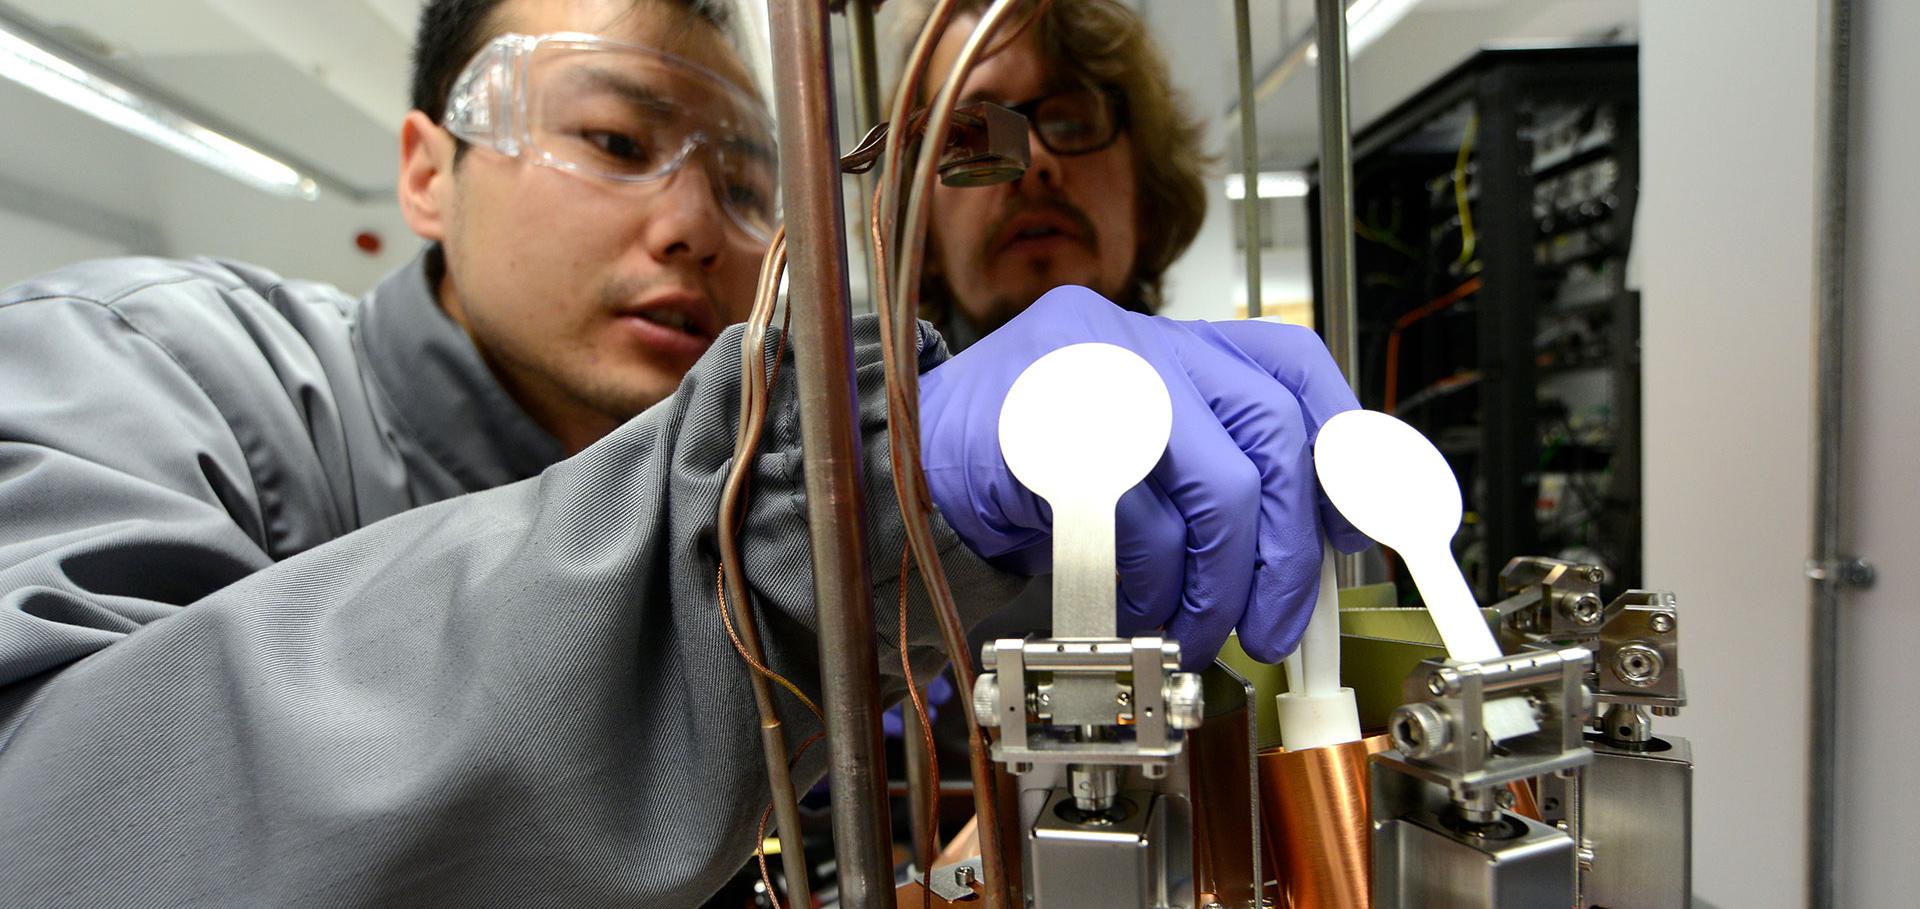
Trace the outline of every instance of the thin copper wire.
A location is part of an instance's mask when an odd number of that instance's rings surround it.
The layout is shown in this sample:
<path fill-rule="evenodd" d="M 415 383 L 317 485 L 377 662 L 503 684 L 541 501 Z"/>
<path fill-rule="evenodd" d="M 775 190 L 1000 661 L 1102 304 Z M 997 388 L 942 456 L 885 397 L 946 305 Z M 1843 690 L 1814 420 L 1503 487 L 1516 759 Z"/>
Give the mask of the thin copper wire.
<path fill-rule="evenodd" d="M 744 513 L 744 495 L 764 421 L 770 384 L 764 361 L 765 332 L 776 306 L 779 275 L 785 263 L 785 226 L 776 231 L 763 258 L 753 309 L 742 336 L 743 354 L 740 420 L 734 452 L 720 504 L 718 538 L 722 561 L 715 580 L 718 605 L 730 641 L 752 670 L 752 689 L 761 724 L 772 803 L 766 813 L 778 806 L 785 812 L 781 831 L 783 854 L 793 892 L 811 900 L 805 873 L 804 848 L 798 826 L 782 724 L 767 684 L 771 679 L 793 694 L 817 717 L 820 709 L 792 683 L 766 666 L 736 544 L 739 523 Z M 770 898 L 778 905 L 764 859 L 765 813 L 756 840 L 756 853 Z M 784 331 L 775 360 L 775 377 L 785 341 Z M 728 581 L 739 595 L 737 599 L 727 597 Z M 802 753 L 817 736 L 801 746 Z"/>
<path fill-rule="evenodd" d="M 902 174 L 900 164 L 910 130 L 889 131 L 873 224 L 876 262 L 876 297 L 883 336 L 883 358 L 887 375 L 889 436 L 893 477 L 908 543 L 927 589 L 955 677 L 969 736 L 969 770 L 974 783 L 975 810 L 981 822 L 982 860 L 988 909 L 1011 909 L 1010 892 L 1000 828 L 997 793 L 984 739 L 969 697 L 975 675 L 962 624 L 932 538 L 929 516 L 932 507 L 919 466 L 917 420 L 917 347 L 911 302 L 896 307 L 889 283 L 888 253 Z M 952 16 L 955 0 L 940 0 L 929 16 L 905 65 L 889 122 L 904 123 L 935 44 Z M 910 280 L 916 276 L 911 268 L 900 273 Z"/>
<path fill-rule="evenodd" d="M 1368 756 L 1389 746 L 1388 736 L 1382 735 L 1353 742 L 1292 752 L 1273 748 L 1258 754 L 1263 827 L 1275 841 L 1281 864 L 1274 874 L 1287 890 L 1292 909 L 1367 909 L 1370 905 L 1371 856 L 1368 769 Z"/>

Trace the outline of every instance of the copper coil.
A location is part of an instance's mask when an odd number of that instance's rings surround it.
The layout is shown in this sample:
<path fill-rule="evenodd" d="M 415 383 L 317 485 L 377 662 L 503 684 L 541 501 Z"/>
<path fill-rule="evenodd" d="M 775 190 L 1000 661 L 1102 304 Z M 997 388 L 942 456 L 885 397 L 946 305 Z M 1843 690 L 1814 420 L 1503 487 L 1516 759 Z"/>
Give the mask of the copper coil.
<path fill-rule="evenodd" d="M 1538 822 L 1543 820 L 1531 781 L 1517 780 L 1507 784 L 1514 797 L 1515 801 L 1511 810 L 1515 813 Z"/>
<path fill-rule="evenodd" d="M 1369 805 L 1368 756 L 1390 747 L 1387 735 L 1380 735 L 1349 743 L 1293 752 L 1273 748 L 1258 754 L 1263 830 L 1280 862 L 1274 877 L 1283 882 L 1291 909 L 1367 909 L 1370 905 L 1371 851 Z"/>

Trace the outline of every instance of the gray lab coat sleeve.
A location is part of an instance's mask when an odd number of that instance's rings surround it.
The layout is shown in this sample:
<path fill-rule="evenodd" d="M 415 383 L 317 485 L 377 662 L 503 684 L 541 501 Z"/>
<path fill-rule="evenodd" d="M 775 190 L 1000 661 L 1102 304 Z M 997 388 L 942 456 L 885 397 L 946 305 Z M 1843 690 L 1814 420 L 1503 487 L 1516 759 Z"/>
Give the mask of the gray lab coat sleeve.
<path fill-rule="evenodd" d="M 727 332 L 671 397 L 588 449 L 530 480 L 408 511 L 275 563 L 267 553 L 244 457 L 219 413 L 139 335 L 75 370 L 140 366 L 118 407 L 0 367 L 8 424 L 0 450 L 0 712 L 0 890 L 9 906 L 691 905 L 702 901 L 749 856 L 766 789 L 748 673 L 726 639 L 716 603 L 714 518 L 738 419 L 739 329 Z M 818 696 L 812 586 L 791 356 L 780 370 L 744 533 L 745 562 L 773 664 Z M 867 507 L 881 649 L 892 652 L 893 593 L 902 535 L 889 479 L 876 331 L 869 321 L 856 326 Z M 1010 598 L 1022 582 L 985 566 L 936 518 L 948 572 L 971 622 Z M 909 636 L 925 666 L 936 635 L 918 594 Z M 818 728 L 782 693 L 792 744 Z M 17 431 L 72 418 L 94 425 L 92 433 Z M 803 784 L 821 774 L 824 746 L 800 762 Z M 923 325 L 923 369 L 945 356 Z M 899 676 L 898 659 L 881 658 L 882 673 Z"/>

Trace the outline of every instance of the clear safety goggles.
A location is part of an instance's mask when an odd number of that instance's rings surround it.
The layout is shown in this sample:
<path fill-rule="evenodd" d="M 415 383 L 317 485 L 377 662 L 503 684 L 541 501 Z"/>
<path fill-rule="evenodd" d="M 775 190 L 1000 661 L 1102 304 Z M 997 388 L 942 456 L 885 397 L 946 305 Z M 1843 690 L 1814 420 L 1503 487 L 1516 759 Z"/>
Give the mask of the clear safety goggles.
<path fill-rule="evenodd" d="M 558 169 L 621 183 L 664 185 L 691 160 L 704 173 L 717 204 L 742 231 L 765 243 L 773 234 L 778 218 L 778 170 L 772 121 L 757 98 L 708 69 L 663 52 L 588 35 L 563 33 L 534 36 L 506 33 L 489 42 L 458 76 L 450 93 L 443 124 L 448 131 L 467 142 Z"/>

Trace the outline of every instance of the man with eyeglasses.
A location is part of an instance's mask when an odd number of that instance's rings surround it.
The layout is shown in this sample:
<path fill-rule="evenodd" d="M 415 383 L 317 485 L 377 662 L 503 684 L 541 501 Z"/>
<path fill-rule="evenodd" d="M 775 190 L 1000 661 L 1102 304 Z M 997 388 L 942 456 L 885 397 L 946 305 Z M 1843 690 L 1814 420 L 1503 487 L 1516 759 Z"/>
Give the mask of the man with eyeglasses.
<path fill-rule="evenodd" d="M 922 317 L 934 322 L 957 351 L 1005 323 L 1050 289 L 1065 284 L 1084 285 L 1132 311 L 1151 313 L 1160 308 L 1163 274 L 1198 233 L 1206 208 L 1201 128 L 1181 111 L 1163 59 L 1136 14 L 1113 0 L 1056 0 L 1012 44 L 975 66 L 962 89 L 962 99 L 998 102 L 1024 114 L 1030 122 L 1030 167 L 1018 181 L 987 187 L 936 187 L 932 201 L 929 246 L 922 288 Z M 942 36 L 929 63 L 934 74 L 947 73 L 988 2 L 965 0 Z"/>
<path fill-rule="evenodd" d="M 718 9 L 701 0 L 430 0 L 421 14 L 414 105 L 401 128 L 400 207 L 427 250 L 361 299 L 235 262 L 142 259 L 81 263 L 0 291 L 0 901 L 8 905 L 665 906 L 698 904 L 747 861 L 768 792 L 748 669 L 731 647 L 716 594 L 716 515 L 738 425 L 742 318 L 774 218 L 772 131 Z M 1315 426 L 1353 401 L 1313 336 L 1265 326 L 1180 326 L 1144 318 L 1083 291 L 1062 291 L 952 360 L 930 327 L 920 330 L 922 430 L 938 547 L 968 623 L 1006 601 L 1051 552 L 1051 513 L 1004 468 L 994 415 L 1019 372 L 1055 347 L 1088 340 L 1125 345 L 1156 366 L 1170 389 L 1174 438 L 1160 466 L 1118 506 L 1122 631 L 1165 628 L 1192 664 L 1209 658 L 1231 628 L 1258 629 L 1275 656 L 1297 637 L 1314 594 L 1321 524 L 1338 537 L 1345 526 L 1320 508 L 1305 451 Z M 773 386 L 739 543 L 769 662 L 803 689 L 819 690 L 811 561 L 793 369 Z M 903 535 L 891 485 L 877 328 L 869 316 L 853 326 L 875 602 L 893 608 Z M 917 589 L 907 642 L 930 671 L 939 634 Z M 794 780 L 809 786 L 825 769 L 820 747 L 797 759 Z M 794 744 L 819 730 L 808 715 L 781 701 Z M 901 690 L 900 661 L 880 659 L 884 685 Z"/>

